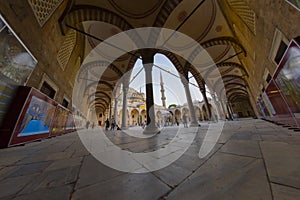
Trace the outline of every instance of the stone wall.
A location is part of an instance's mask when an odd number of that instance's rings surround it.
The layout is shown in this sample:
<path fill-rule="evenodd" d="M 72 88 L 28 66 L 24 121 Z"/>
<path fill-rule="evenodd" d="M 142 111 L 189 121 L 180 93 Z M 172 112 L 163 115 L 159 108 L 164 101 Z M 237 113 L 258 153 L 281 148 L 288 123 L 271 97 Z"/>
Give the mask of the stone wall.
<path fill-rule="evenodd" d="M 62 1 L 41 27 L 40 24 L 35 16 L 33 9 L 27 0 L 15 0 L 11 1 L 5 1 L 1 2 L 0 13 L 34 56 L 38 62 L 26 85 L 40 89 L 41 83 L 44 73 L 54 82 L 59 89 L 58 90 L 55 99 L 58 103 L 62 103 L 64 96 L 72 100 L 72 89 L 77 70 L 80 65 L 76 64 L 78 57 L 82 58 L 83 53 L 81 45 L 83 39 L 82 35 L 76 33 L 76 37 L 77 43 L 72 51 L 70 58 L 64 69 L 60 65 L 57 59 L 57 55 L 66 37 L 62 34 L 58 20 L 65 10 L 68 1 Z M 73 108 L 71 102 L 69 102 L 69 109 Z"/>
<path fill-rule="evenodd" d="M 273 40 L 276 29 L 279 30 L 288 41 L 300 35 L 300 26 L 298 25 L 300 20 L 300 12 L 284 0 L 267 0 L 259 1 L 239 0 L 237 5 L 231 5 L 230 7 L 230 2 L 236 2 L 238 1 L 223 0 L 219 0 L 220 5 L 223 10 L 224 14 L 227 19 L 229 25 L 233 31 L 234 35 L 238 38 L 240 42 L 245 48 L 247 52 L 247 57 L 239 56 L 242 62 L 245 66 L 249 73 L 247 80 L 250 90 L 253 94 L 253 100 L 256 102 L 263 89 L 267 84 L 264 76 L 265 71 L 269 71 L 270 75 L 272 76 L 276 69 L 276 64 L 269 58 L 271 49 L 272 49 Z M 245 14 L 252 11 L 254 11 L 255 15 L 255 33 L 249 28 L 241 16 L 250 14 Z M 231 7 L 235 7 L 240 13 L 239 13 Z M 247 5 L 246 7 L 242 6 L 238 7 L 240 5 Z M 273 51 L 277 51 L 276 47 Z M 243 11 L 244 14 L 239 14 Z"/>

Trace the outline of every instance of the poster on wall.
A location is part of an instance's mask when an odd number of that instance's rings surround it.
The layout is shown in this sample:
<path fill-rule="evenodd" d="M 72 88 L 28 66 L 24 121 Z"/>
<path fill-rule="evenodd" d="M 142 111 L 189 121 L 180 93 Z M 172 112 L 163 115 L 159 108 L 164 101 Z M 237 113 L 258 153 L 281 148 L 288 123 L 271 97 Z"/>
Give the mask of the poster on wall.
<path fill-rule="evenodd" d="M 68 118 L 66 124 L 66 130 L 73 130 L 75 125 L 74 126 L 74 121 L 73 114 L 71 112 L 68 114 Z"/>
<path fill-rule="evenodd" d="M 263 117 L 265 118 L 269 116 L 270 116 L 269 112 L 262 98 L 259 98 L 258 103 L 259 110 L 260 110 Z"/>
<path fill-rule="evenodd" d="M 291 111 L 297 118 L 300 118 L 300 49 L 298 48 L 294 48 L 289 49 L 289 51 L 290 56 L 288 60 L 285 64 L 276 78 L 275 81 L 280 90 L 284 96 Z"/>
<path fill-rule="evenodd" d="M 13 31 L 5 21 L 0 14 L 0 75 L 1 79 L 4 79 L 8 81 L 13 84 L 20 85 L 25 85 L 29 77 L 36 65 L 37 61 Z"/>
<path fill-rule="evenodd" d="M 21 123 L 18 133 L 18 137 L 24 136 L 28 136 L 38 134 L 49 133 L 55 110 L 55 106 L 45 101 L 34 96 L 31 99 L 28 107 Z"/>
<path fill-rule="evenodd" d="M 67 120 L 68 120 L 69 113 L 70 112 L 61 106 L 57 106 L 57 107 L 54 118 L 52 126 L 51 135 L 55 135 L 60 134 L 65 132 Z"/>

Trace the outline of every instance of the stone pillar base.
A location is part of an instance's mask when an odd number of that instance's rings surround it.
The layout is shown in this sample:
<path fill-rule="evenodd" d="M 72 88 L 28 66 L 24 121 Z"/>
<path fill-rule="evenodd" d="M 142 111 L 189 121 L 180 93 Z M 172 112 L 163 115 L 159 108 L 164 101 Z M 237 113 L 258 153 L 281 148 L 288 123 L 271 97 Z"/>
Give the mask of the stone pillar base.
<path fill-rule="evenodd" d="M 158 127 L 154 126 L 146 126 L 143 132 L 143 134 L 156 134 L 160 133 L 160 129 L 159 131 Z"/>
<path fill-rule="evenodd" d="M 129 128 L 126 126 L 122 127 L 121 126 L 121 130 L 127 130 Z"/>

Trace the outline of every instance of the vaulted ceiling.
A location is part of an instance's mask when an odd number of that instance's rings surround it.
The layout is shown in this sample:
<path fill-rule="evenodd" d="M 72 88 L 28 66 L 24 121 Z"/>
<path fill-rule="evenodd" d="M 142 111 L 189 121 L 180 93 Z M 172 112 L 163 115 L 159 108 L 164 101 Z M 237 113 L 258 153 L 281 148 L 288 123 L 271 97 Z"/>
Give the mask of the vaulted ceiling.
<path fill-rule="evenodd" d="M 193 65 L 185 59 L 180 56 L 169 51 L 157 50 L 158 53 L 162 53 L 172 61 L 174 65 L 181 74 L 186 75 L 189 71 L 198 83 L 200 90 L 205 91 L 205 84 L 212 90 L 221 95 L 222 94 L 227 96 L 227 100 L 237 100 L 240 98 L 248 97 L 247 84 L 244 78 L 248 76 L 247 70 L 240 60 L 240 58 L 248 54 L 234 35 L 231 30 L 217 0 L 149 0 L 145 1 L 135 0 L 97 0 L 75 0 L 70 2 L 64 14 L 60 20 L 62 29 L 64 33 L 71 29 L 76 30 L 78 34 L 85 35 L 84 45 L 84 58 L 88 57 L 93 50 L 103 57 L 109 57 L 111 52 L 96 52 L 95 47 L 108 38 L 124 31 L 144 27 L 159 27 L 166 28 L 178 31 L 190 37 L 198 43 L 208 52 L 216 67 L 211 67 L 213 63 L 205 59 L 197 61 L 197 66 Z M 86 93 L 89 94 L 91 105 L 96 107 L 99 112 L 104 112 L 112 98 L 114 94 L 114 89 L 118 81 L 123 77 L 125 73 L 132 69 L 137 59 L 139 59 L 139 51 L 133 51 L 135 52 L 125 53 L 111 63 L 107 63 L 103 60 L 92 59 L 90 60 L 85 60 L 79 72 L 80 77 L 86 76 Z M 169 47 L 181 51 L 188 49 L 192 49 L 190 57 L 199 53 L 193 43 L 189 43 L 181 44 L 179 38 L 178 41 L 168 42 Z M 110 66 L 103 71 L 100 81 L 96 81 L 99 68 L 106 65 Z M 209 84 L 205 82 L 205 77 L 210 77 L 214 81 Z M 155 33 L 149 37 L 148 40 L 155 40 Z M 225 87 L 219 87 L 223 82 Z M 221 74 L 221 80 L 218 74 Z M 91 100 L 93 95 L 94 101 Z"/>

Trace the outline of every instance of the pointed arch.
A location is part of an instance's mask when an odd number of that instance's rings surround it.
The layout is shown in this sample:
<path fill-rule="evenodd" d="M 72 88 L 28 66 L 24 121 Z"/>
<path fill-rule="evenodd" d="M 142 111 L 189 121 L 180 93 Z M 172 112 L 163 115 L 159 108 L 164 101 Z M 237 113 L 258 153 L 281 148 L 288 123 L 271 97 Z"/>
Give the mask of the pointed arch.
<path fill-rule="evenodd" d="M 243 96 L 249 98 L 249 95 L 239 91 L 235 91 L 237 92 L 231 93 L 230 96 L 229 94 L 227 98 L 229 101 L 235 96 Z"/>
<path fill-rule="evenodd" d="M 128 30 L 133 28 L 133 26 L 128 23 L 124 18 L 109 10 L 102 8 L 94 6 L 88 5 L 76 5 L 72 7 L 68 13 L 65 13 L 65 15 L 61 17 L 61 21 L 60 22 L 63 33 L 65 33 L 67 29 L 66 24 L 75 27 L 80 23 L 86 21 L 100 21 L 108 23 L 118 27 L 122 30 Z"/>
<path fill-rule="evenodd" d="M 244 89 L 240 88 L 232 88 L 227 90 L 226 89 L 226 94 L 229 94 L 233 92 L 240 91 L 245 93 L 248 94 L 248 91 Z"/>
<path fill-rule="evenodd" d="M 94 68 L 103 67 L 108 67 L 108 69 L 110 69 L 116 73 L 120 78 L 121 76 L 122 78 L 123 74 L 113 63 L 110 63 L 106 61 L 92 61 L 94 62 L 90 62 L 85 64 L 81 67 L 79 71 L 78 78 L 82 76 L 81 75 L 90 70 Z"/>
<path fill-rule="evenodd" d="M 61 30 L 63 34 L 67 32 L 67 30 L 71 27 L 78 27 L 78 23 L 79 24 L 85 21 L 98 21 L 106 23 L 113 25 L 117 27 L 123 31 L 129 30 L 134 28 L 129 22 L 119 15 L 111 11 L 104 8 L 99 7 L 90 5 L 73 5 L 69 12 L 63 14 L 66 14 L 60 18 L 60 24 Z M 131 32 L 128 36 L 135 42 L 139 44 L 144 44 L 144 42 L 140 37 L 138 34 L 133 34 L 136 32 Z"/>
<path fill-rule="evenodd" d="M 246 76 L 250 76 L 249 75 L 245 67 L 241 64 L 234 62 L 221 62 L 223 63 L 218 63 L 217 66 L 217 68 L 228 67 L 233 66 L 231 67 L 237 68 L 244 72 Z"/>
<path fill-rule="evenodd" d="M 113 90 L 113 85 L 107 82 L 108 81 L 103 81 L 99 80 L 101 81 L 94 81 L 88 85 L 87 86 L 85 89 L 85 92 L 89 90 L 88 89 L 94 86 L 96 86 L 98 88 L 99 85 L 104 85 L 108 87 L 109 89 Z"/>
<path fill-rule="evenodd" d="M 94 103 L 92 102 L 98 103 L 100 100 L 100 102 L 104 102 L 107 107 L 109 104 L 109 102 L 103 98 L 99 97 L 95 98 L 94 100 L 90 101 L 89 105 L 90 104 Z"/>

